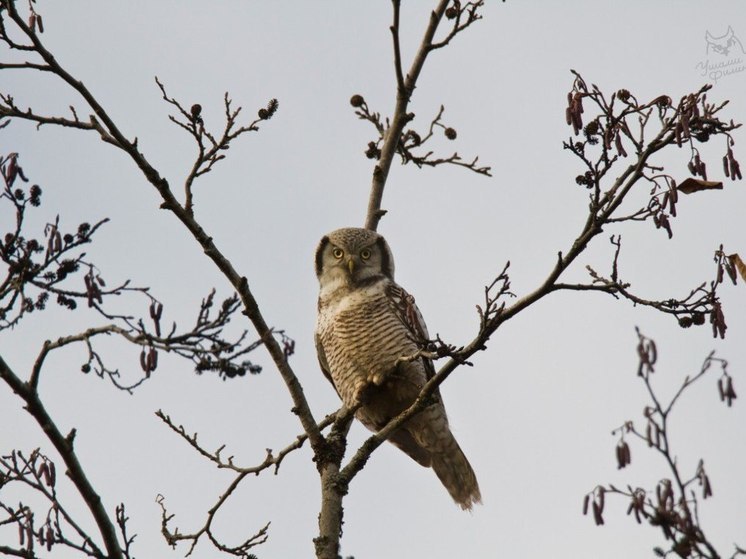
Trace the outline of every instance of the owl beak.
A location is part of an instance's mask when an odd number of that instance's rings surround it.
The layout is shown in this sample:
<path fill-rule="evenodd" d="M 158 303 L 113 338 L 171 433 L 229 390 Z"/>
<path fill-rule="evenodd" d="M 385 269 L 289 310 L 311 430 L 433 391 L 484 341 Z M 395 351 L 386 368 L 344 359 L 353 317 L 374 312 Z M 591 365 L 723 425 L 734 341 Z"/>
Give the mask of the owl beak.
<path fill-rule="evenodd" d="M 347 266 L 351 275 L 354 271 L 354 262 L 353 258 L 349 258 L 347 262 Z"/>

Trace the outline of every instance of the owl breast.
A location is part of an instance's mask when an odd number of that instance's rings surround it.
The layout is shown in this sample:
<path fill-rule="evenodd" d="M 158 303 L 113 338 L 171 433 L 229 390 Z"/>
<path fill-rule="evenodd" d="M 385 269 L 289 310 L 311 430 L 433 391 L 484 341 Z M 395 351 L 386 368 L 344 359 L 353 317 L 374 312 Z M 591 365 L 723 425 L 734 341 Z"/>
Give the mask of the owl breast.
<path fill-rule="evenodd" d="M 388 391 L 386 396 L 394 408 L 381 414 L 383 419 L 414 398 L 426 380 L 424 369 L 419 362 L 396 363 L 399 358 L 412 355 L 419 350 L 410 333 L 395 310 L 386 291 L 388 280 L 383 279 L 371 285 L 351 290 L 342 296 L 338 293 L 332 297 L 320 299 L 317 332 L 326 357 L 333 383 L 346 405 L 354 405 L 362 390 L 384 378 L 388 380 L 376 387 L 377 392 Z"/>

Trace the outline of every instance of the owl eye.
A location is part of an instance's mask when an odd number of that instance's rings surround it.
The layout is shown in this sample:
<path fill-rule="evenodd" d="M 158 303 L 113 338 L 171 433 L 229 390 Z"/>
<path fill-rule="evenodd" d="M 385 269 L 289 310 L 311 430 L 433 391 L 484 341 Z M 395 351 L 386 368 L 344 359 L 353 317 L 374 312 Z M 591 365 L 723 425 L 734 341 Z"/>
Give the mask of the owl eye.
<path fill-rule="evenodd" d="M 338 248 L 334 248 L 332 252 L 333 256 L 337 259 L 341 259 L 344 255 L 344 251 L 342 249 Z"/>
<path fill-rule="evenodd" d="M 371 256 L 371 251 L 368 249 L 364 249 L 360 252 L 360 256 L 362 260 L 368 260 Z"/>

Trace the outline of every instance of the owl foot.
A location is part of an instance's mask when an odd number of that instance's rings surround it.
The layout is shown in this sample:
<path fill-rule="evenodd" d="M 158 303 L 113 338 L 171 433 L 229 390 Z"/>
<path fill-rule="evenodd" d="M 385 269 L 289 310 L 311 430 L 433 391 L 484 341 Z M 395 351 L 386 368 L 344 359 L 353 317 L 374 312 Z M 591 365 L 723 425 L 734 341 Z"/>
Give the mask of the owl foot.
<path fill-rule="evenodd" d="M 389 375 L 382 373 L 378 373 L 372 374 L 367 377 L 367 383 L 377 386 L 381 386 L 386 380 Z"/>

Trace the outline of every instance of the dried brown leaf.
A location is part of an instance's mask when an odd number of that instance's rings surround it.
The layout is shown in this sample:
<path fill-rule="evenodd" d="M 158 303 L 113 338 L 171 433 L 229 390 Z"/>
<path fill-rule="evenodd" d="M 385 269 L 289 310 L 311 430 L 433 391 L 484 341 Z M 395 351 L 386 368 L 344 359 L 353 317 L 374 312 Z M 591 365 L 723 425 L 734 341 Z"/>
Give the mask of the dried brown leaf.
<path fill-rule="evenodd" d="M 696 191 L 722 189 L 723 187 L 723 183 L 719 181 L 710 181 L 689 177 L 676 186 L 679 191 L 685 194 L 690 194 Z"/>
<path fill-rule="evenodd" d="M 727 256 L 730 262 L 730 263 L 738 272 L 744 282 L 746 282 L 746 264 L 740 256 L 736 253 Z"/>

